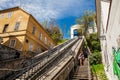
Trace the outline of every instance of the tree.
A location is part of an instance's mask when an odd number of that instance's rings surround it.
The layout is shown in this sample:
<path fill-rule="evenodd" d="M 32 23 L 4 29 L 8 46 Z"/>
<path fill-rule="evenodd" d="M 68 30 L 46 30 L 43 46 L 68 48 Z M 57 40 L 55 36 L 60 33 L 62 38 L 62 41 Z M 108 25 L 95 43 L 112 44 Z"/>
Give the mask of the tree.
<path fill-rule="evenodd" d="M 59 28 L 61 27 L 57 25 L 55 19 L 51 19 L 51 20 L 48 25 L 48 21 L 45 21 L 43 24 L 43 25 L 46 30 L 50 35 L 57 43 L 61 40 L 63 39 L 63 35 L 61 29 Z M 46 26 L 47 26 L 47 27 L 46 28 Z"/>
<path fill-rule="evenodd" d="M 94 22 L 95 16 L 95 14 L 91 11 L 86 11 L 82 17 L 83 18 L 80 18 L 76 19 L 76 22 L 81 25 L 83 25 L 82 30 L 84 35 L 86 35 L 88 28 L 89 27 L 91 22 Z"/>
<path fill-rule="evenodd" d="M 48 25 L 48 21 L 46 20 L 41 23 L 41 24 L 45 30 L 46 28 L 47 30 Z"/>
<path fill-rule="evenodd" d="M 82 36 L 83 31 L 82 28 L 80 28 L 76 31 L 78 31 L 78 36 Z"/>

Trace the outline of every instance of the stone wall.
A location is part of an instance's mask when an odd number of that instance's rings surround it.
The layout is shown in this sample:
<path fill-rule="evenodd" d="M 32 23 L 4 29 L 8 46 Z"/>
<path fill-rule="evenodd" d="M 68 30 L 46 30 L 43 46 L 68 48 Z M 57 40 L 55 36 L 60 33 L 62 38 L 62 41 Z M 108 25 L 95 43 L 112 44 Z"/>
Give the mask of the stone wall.
<path fill-rule="evenodd" d="M 21 52 L 14 49 L 6 46 L 5 45 L 1 45 L 0 43 L 0 61 L 11 59 L 20 58 L 20 54 Z"/>

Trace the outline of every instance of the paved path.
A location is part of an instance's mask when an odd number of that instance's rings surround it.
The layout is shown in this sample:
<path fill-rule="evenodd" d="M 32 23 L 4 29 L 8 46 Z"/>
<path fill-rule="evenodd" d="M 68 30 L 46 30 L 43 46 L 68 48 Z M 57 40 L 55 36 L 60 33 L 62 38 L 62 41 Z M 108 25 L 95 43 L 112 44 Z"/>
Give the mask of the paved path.
<path fill-rule="evenodd" d="M 90 79 L 89 78 L 89 74 L 90 70 L 88 66 L 89 64 L 88 65 L 88 60 L 87 57 L 84 61 L 84 65 L 82 66 L 77 66 L 76 70 L 72 78 L 72 80 L 92 80 Z"/>

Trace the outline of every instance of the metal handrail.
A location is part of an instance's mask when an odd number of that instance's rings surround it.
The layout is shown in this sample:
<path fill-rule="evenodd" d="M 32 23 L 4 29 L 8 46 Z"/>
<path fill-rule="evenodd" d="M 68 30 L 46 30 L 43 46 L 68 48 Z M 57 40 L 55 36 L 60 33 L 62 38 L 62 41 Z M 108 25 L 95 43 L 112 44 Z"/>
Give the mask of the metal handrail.
<path fill-rule="evenodd" d="M 30 65 L 31 63 L 31 66 L 25 67 L 20 69 L 16 69 L 15 68 L 15 72 L 17 72 L 19 73 L 18 77 L 19 76 L 32 68 L 36 66 L 35 65 L 39 64 L 41 59 L 41 58 L 45 58 L 49 56 L 48 53 L 49 51 L 42 52 L 45 53 L 39 56 L 36 56 L 24 63 L 22 64 Z M 51 55 L 52 55 L 57 51 L 59 50 L 57 49 L 60 49 L 64 46 L 68 44 L 74 40 L 78 40 L 76 39 L 72 39 L 68 41 L 67 41 L 64 43 L 58 46 L 54 47 L 51 51 Z M 13 69 L 12 73 L 14 71 L 14 70 Z M 34 64 L 33 65 L 33 63 L 34 63 Z M 17 76 L 16 75 L 16 77 L 17 77 Z"/>
<path fill-rule="evenodd" d="M 59 56 L 62 52 L 59 53 L 59 54 L 55 56 L 55 57 Z M 63 52 L 65 50 L 64 48 Z M 51 59 L 54 60 L 54 59 L 55 58 Z M 77 39 L 74 41 L 75 42 Z"/>

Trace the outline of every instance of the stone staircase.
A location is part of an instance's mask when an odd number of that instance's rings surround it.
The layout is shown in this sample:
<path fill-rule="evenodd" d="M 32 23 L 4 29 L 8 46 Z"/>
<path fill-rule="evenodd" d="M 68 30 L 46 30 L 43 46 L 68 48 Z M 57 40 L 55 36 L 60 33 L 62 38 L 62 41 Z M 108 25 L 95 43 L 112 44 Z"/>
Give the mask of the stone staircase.
<path fill-rule="evenodd" d="M 92 80 L 91 76 L 90 78 L 89 76 L 90 72 L 89 74 L 90 71 L 88 61 L 87 57 L 84 61 L 84 65 L 82 66 L 77 66 L 76 70 L 71 80 Z"/>

